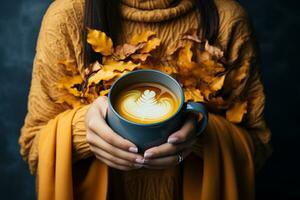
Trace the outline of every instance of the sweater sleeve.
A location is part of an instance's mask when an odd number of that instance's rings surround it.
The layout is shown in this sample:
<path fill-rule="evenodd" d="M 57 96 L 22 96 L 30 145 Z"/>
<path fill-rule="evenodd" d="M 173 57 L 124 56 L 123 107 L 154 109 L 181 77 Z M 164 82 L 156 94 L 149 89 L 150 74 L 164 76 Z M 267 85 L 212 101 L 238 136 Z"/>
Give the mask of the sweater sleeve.
<path fill-rule="evenodd" d="M 247 113 L 243 116 L 243 120 L 239 123 L 229 121 L 225 114 L 217 114 L 210 111 L 208 126 L 203 134 L 209 134 L 214 131 L 230 130 L 234 135 L 234 132 L 239 131 L 247 137 L 251 137 L 252 144 L 248 144 L 254 147 L 253 157 L 256 170 L 260 168 L 271 153 L 270 140 L 271 133 L 266 124 L 264 117 L 265 95 L 263 86 L 259 70 L 259 54 L 253 31 L 246 12 L 235 2 L 233 8 L 232 13 L 234 14 L 228 15 L 230 11 L 228 5 L 224 11 L 220 10 L 220 29 L 219 38 L 220 44 L 225 51 L 225 57 L 227 65 L 227 73 L 225 82 L 222 91 L 222 96 L 229 101 L 247 101 Z M 201 156 L 203 151 L 203 139 L 199 137 L 199 140 L 194 147 L 195 154 Z"/>
<path fill-rule="evenodd" d="M 61 63 L 63 61 L 74 61 L 78 67 L 78 62 L 80 55 L 80 51 L 74 47 L 79 45 L 74 44 L 74 41 L 78 41 L 79 33 L 74 31 L 80 28 L 74 29 L 77 19 L 74 18 L 74 13 L 70 13 L 72 7 L 77 5 L 59 5 L 64 1 L 55 1 L 48 9 L 43 19 L 38 39 L 34 61 L 31 84 L 28 100 L 28 110 L 19 140 L 19 143 L 21 147 L 20 152 L 24 160 L 28 162 L 31 173 L 35 174 L 38 162 L 38 144 L 40 131 L 48 122 L 59 114 L 72 107 L 66 104 L 56 103 L 58 99 L 60 99 L 67 95 L 65 91 L 59 90 L 56 84 L 70 73 L 65 68 Z M 74 154 L 75 160 L 85 158 L 91 155 L 88 145 L 85 140 L 84 116 L 89 105 L 82 105 L 75 115 L 72 124 L 73 132 Z"/>

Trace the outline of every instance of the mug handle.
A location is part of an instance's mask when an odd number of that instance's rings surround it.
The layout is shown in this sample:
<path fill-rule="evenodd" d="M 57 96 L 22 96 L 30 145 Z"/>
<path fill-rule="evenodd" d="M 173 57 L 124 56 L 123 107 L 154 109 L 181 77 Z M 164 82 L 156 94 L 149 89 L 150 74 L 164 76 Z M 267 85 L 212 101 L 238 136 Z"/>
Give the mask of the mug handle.
<path fill-rule="evenodd" d="M 198 125 L 198 129 L 197 136 L 198 136 L 203 132 L 206 127 L 208 123 L 208 112 L 204 105 L 201 103 L 192 102 L 188 102 L 187 104 L 186 102 L 186 110 L 189 111 L 199 114 L 199 112 L 202 116 L 201 125 Z"/>

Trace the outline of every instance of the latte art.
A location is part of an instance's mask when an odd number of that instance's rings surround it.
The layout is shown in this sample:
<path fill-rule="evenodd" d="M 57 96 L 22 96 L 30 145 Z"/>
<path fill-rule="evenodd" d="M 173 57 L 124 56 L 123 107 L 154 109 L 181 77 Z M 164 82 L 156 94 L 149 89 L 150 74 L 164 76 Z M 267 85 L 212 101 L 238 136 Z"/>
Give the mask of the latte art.
<path fill-rule="evenodd" d="M 129 120 L 134 122 L 146 124 L 158 122 L 165 120 L 174 115 L 177 110 L 179 106 L 178 100 L 172 92 L 168 89 L 158 84 L 150 83 L 146 84 L 142 83 L 134 86 L 122 92 L 117 99 L 118 99 L 115 105 L 117 111 L 120 115 Z"/>

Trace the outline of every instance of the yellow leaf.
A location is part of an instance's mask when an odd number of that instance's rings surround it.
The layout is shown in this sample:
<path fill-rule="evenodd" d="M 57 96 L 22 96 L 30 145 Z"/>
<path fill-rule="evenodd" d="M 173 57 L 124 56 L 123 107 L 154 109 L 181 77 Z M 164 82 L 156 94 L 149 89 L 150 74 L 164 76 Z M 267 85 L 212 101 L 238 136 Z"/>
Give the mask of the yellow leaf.
<path fill-rule="evenodd" d="M 171 66 L 159 66 L 157 69 L 165 73 L 170 75 L 178 73 L 177 69 L 175 67 Z"/>
<path fill-rule="evenodd" d="M 91 45 L 94 51 L 99 53 L 105 56 L 111 55 L 113 51 L 113 43 L 111 39 L 105 33 L 98 30 L 88 28 L 87 42 Z"/>
<path fill-rule="evenodd" d="M 186 103 L 187 101 L 200 102 L 204 102 L 204 99 L 202 95 L 201 94 L 200 90 L 195 88 L 185 88 L 184 91 L 185 99 Z"/>
<path fill-rule="evenodd" d="M 143 53 L 148 53 L 155 49 L 160 45 L 161 41 L 161 40 L 157 38 L 152 38 L 154 39 L 149 40 L 140 51 L 140 53 L 145 54 Z"/>
<path fill-rule="evenodd" d="M 111 89 L 106 89 L 108 90 L 103 90 L 100 92 L 100 96 L 104 96 L 108 94 L 110 90 Z"/>
<path fill-rule="evenodd" d="M 70 77 L 66 77 L 57 83 L 57 87 L 60 89 L 64 89 L 68 91 L 71 94 L 75 96 L 80 97 L 81 95 L 81 91 L 78 90 L 77 87 L 82 84 L 83 80 L 81 76 L 77 75 L 77 76 Z"/>
<path fill-rule="evenodd" d="M 151 57 L 151 54 L 147 53 L 145 54 L 135 54 L 131 55 L 131 58 L 136 61 L 138 61 L 138 60 L 142 62 L 145 62 L 150 55 Z"/>
<path fill-rule="evenodd" d="M 138 67 L 140 66 L 140 64 L 136 64 L 131 61 L 126 62 L 122 61 L 109 61 L 111 62 L 107 62 L 103 67 L 103 70 L 108 71 L 115 71 L 122 72 L 126 70 L 128 71 L 132 71 Z"/>
<path fill-rule="evenodd" d="M 213 91 L 217 91 L 219 90 L 223 87 L 225 78 L 225 75 L 223 75 L 219 77 L 216 77 L 212 83 L 211 82 L 210 87 Z"/>
<path fill-rule="evenodd" d="M 118 73 L 111 71 L 107 71 L 103 69 L 100 70 L 89 78 L 88 83 L 88 87 L 92 84 L 94 83 L 97 84 L 101 81 L 106 81 L 112 79 L 118 75 Z"/>
<path fill-rule="evenodd" d="M 145 31 L 147 32 L 142 32 L 144 33 L 134 35 L 131 39 L 130 44 L 135 45 L 139 44 L 140 43 L 147 42 L 150 37 L 155 35 L 156 33 L 152 31 Z"/>
<path fill-rule="evenodd" d="M 242 120 L 245 113 L 246 115 L 247 111 L 247 103 L 246 101 L 244 102 L 238 102 L 234 104 L 231 108 L 226 111 L 226 118 L 230 121 L 234 123 L 240 123 Z"/>
<path fill-rule="evenodd" d="M 178 57 L 178 64 L 183 66 L 187 66 L 189 62 L 190 64 L 192 61 L 193 52 L 191 50 L 192 46 L 192 42 L 191 41 L 187 41 L 184 47 L 185 48 L 180 49 Z"/>

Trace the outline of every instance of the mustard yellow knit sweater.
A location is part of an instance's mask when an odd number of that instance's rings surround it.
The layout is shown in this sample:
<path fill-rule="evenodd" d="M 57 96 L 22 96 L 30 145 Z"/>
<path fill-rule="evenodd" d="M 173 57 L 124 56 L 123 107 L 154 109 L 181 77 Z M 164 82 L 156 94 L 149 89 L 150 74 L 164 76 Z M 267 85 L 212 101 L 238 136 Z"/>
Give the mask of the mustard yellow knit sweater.
<path fill-rule="evenodd" d="M 28 163 L 32 174 L 36 173 L 38 162 L 38 145 L 40 131 L 49 121 L 62 112 L 72 108 L 68 105 L 55 103 L 57 99 L 65 95 L 64 91 L 57 90 L 56 83 L 62 79 L 68 73 L 60 61 L 75 61 L 79 73 L 83 74 L 84 69 L 83 62 L 83 49 L 82 40 L 84 0 L 55 0 L 50 6 L 44 17 L 41 27 L 36 49 L 36 55 L 34 61 L 31 86 L 28 103 L 28 112 L 20 135 L 21 154 Z M 242 84 L 234 87 L 225 85 L 230 93 L 242 93 L 248 98 L 248 109 L 242 127 L 252 138 L 256 150 L 253 156 L 257 167 L 260 167 L 269 153 L 269 146 L 270 132 L 266 126 L 263 117 L 265 98 L 263 88 L 258 71 L 257 54 L 253 33 L 244 9 L 234 0 L 216 0 L 220 20 L 219 33 L 216 45 L 224 50 L 226 62 L 230 71 L 227 78 L 232 78 L 241 67 L 246 65 L 249 71 L 245 80 Z M 192 28 L 201 29 L 201 22 L 193 0 L 180 0 L 176 5 L 174 0 L 122 0 L 121 6 L 122 24 L 122 30 L 119 43 L 127 42 L 133 34 L 151 30 L 156 32 L 158 37 L 162 40 L 162 49 L 165 50 L 173 41 L 178 39 L 180 35 Z M 110 189 L 115 195 L 114 199 L 165 199 L 180 199 L 181 178 L 179 166 L 166 170 L 148 170 L 142 169 L 130 172 L 123 172 L 111 170 L 111 179 L 113 183 Z M 85 159 L 93 156 L 86 141 L 85 133 L 84 117 L 89 105 L 85 105 L 77 111 L 72 124 L 74 162 L 80 162 Z M 221 115 L 210 112 L 209 117 L 209 125 L 204 134 L 209 134 L 211 127 L 218 126 L 223 126 L 235 128 L 239 126 L 228 121 Z M 201 146 L 200 141 L 194 148 L 195 155 L 201 156 Z M 147 192 L 153 194 L 150 198 L 142 195 Z M 119 193 L 114 193 L 115 189 L 121 189 Z M 161 51 L 161 56 L 164 57 L 164 51 Z"/>

